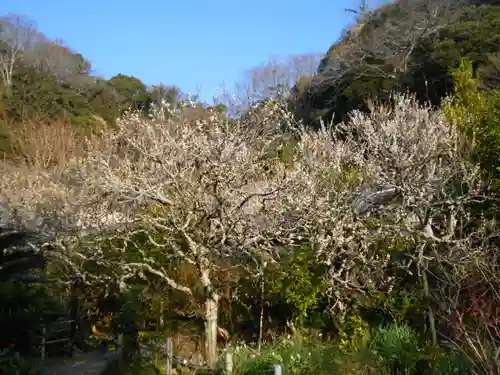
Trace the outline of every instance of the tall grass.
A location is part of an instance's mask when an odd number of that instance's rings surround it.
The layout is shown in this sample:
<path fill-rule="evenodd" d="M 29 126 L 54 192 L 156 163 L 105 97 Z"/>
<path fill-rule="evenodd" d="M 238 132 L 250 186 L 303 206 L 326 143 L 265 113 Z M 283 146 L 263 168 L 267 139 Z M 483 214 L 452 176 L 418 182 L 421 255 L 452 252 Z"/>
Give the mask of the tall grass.
<path fill-rule="evenodd" d="M 88 131 L 76 129 L 70 122 L 63 119 L 49 123 L 41 123 L 29 120 L 18 124 L 4 126 L 2 133 L 3 134 L 2 149 L 0 152 L 4 154 L 4 158 L 17 162 L 21 162 L 26 165 L 33 168 L 45 170 L 53 167 L 66 165 L 69 160 L 84 156 L 87 151 L 98 144 L 98 136 Z"/>

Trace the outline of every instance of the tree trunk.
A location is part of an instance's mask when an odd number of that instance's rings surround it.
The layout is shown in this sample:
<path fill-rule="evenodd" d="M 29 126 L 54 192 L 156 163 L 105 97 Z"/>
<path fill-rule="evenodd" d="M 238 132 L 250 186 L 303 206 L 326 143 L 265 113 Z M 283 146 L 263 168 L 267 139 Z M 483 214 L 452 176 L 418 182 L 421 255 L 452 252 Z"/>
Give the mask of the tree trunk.
<path fill-rule="evenodd" d="M 261 289 L 260 304 L 259 325 L 258 340 L 258 344 L 257 348 L 259 354 L 261 351 L 263 336 L 264 313 L 264 303 L 265 291 L 264 276 L 262 273 L 261 284 Z"/>
<path fill-rule="evenodd" d="M 210 275 L 210 269 L 205 264 L 205 267 L 200 267 L 201 278 L 201 282 L 204 288 L 204 295 L 205 299 L 204 302 L 205 314 L 204 318 L 205 332 L 205 354 L 207 363 L 210 368 L 215 368 L 217 363 L 217 343 L 218 321 L 218 311 L 219 295 L 214 289 Z"/>
<path fill-rule="evenodd" d="M 431 298 L 426 271 L 424 270 L 422 273 L 422 280 L 423 284 L 424 294 L 427 300 L 427 312 L 429 327 L 429 329 L 431 333 L 432 341 L 434 345 L 437 345 L 437 333 L 434 313 L 431 304 Z"/>
<path fill-rule="evenodd" d="M 219 296 L 215 293 L 211 293 L 211 295 L 206 298 L 205 303 L 205 351 L 207 363 L 210 368 L 215 368 L 217 361 L 217 336 L 218 328 L 217 324 L 218 316 L 218 302 Z"/>

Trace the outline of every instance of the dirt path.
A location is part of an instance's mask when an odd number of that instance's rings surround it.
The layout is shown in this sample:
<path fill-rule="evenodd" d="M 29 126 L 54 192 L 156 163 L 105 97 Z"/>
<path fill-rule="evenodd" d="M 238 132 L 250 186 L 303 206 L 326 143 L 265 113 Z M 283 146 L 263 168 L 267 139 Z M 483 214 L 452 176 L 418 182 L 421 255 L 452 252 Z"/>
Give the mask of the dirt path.
<path fill-rule="evenodd" d="M 93 353 L 89 355 L 83 360 L 76 362 L 62 364 L 56 365 L 52 365 L 42 370 L 42 375 L 100 375 L 102 371 L 106 368 L 109 363 L 116 359 L 119 353 L 117 350 L 112 352 L 102 353 Z"/>

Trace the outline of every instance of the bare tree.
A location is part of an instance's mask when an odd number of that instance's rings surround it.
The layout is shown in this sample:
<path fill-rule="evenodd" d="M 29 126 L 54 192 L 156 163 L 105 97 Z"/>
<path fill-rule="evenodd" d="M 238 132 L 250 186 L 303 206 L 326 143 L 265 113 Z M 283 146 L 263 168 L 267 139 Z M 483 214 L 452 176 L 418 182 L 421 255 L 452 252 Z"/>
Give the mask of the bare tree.
<path fill-rule="evenodd" d="M 309 54 L 307 55 L 301 55 L 285 57 L 281 57 L 275 56 L 271 57 L 267 63 L 246 72 L 246 76 L 247 88 L 252 97 L 252 102 L 268 99 L 280 99 L 288 96 L 291 89 L 300 78 L 304 76 L 314 76 L 321 58 L 321 54 Z"/>
<path fill-rule="evenodd" d="M 242 80 L 236 84 L 232 95 L 226 91 L 222 93 L 216 98 L 217 104 L 223 104 L 229 108 L 231 114 L 241 113 L 246 111 L 253 105 L 258 102 L 269 99 L 274 100 L 288 97 L 293 86 L 303 77 L 311 77 L 315 75 L 319 64 L 322 58 L 322 54 L 316 54 L 312 53 L 308 54 L 282 57 L 278 56 L 271 56 L 267 62 L 244 72 Z"/>
<path fill-rule="evenodd" d="M 30 54 L 31 59 L 38 69 L 57 78 L 60 82 L 67 82 L 76 83 L 82 81 L 82 76 L 86 76 L 90 73 L 91 67 L 90 62 L 84 59 L 82 55 L 71 50 L 62 39 L 50 40 L 45 39 L 39 41 L 33 48 Z"/>
<path fill-rule="evenodd" d="M 498 308 L 500 300 L 499 288 L 500 284 L 498 269 L 498 248 L 495 244 L 494 238 L 487 239 L 488 236 L 484 236 L 480 248 L 473 249 L 473 261 L 454 264 L 451 272 L 442 273 L 445 279 L 435 289 L 436 297 L 447 305 L 448 309 L 447 313 L 441 315 L 441 319 L 449 324 L 450 332 L 446 337 L 453 346 L 464 354 L 480 373 L 493 375 L 500 372 L 500 347 L 498 343 L 500 335 L 500 309 Z"/>
<path fill-rule="evenodd" d="M 23 16 L 14 14 L 10 14 L 0 19 L 0 73 L 4 86 L 8 88 L 12 85 L 12 78 L 15 65 L 21 60 L 26 52 L 30 50 L 37 41 L 40 35 L 36 30 L 35 23 Z"/>

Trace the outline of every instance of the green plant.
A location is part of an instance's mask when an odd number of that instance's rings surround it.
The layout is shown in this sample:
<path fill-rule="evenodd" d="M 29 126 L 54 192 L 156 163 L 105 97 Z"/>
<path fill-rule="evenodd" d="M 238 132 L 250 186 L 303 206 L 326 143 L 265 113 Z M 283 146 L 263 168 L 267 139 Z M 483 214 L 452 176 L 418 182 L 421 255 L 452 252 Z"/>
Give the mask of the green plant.
<path fill-rule="evenodd" d="M 341 331 L 339 334 L 339 342 L 338 347 L 340 351 L 345 353 L 359 350 L 365 346 L 368 342 L 370 338 L 370 328 L 368 324 L 357 314 L 353 313 L 354 314 L 349 314 L 346 318 Z"/>
<path fill-rule="evenodd" d="M 443 109 L 448 119 L 463 132 L 466 137 L 467 148 L 471 149 L 473 157 L 487 170 L 494 170 L 499 168 L 500 148 L 500 92 L 496 90 L 486 91 L 480 90 L 481 83 L 478 77 L 474 73 L 472 62 L 467 60 L 462 60 L 458 68 L 454 69 L 452 73 L 454 84 L 453 96 L 446 99 L 443 104 Z"/>
<path fill-rule="evenodd" d="M 460 375 L 469 374 L 471 369 L 471 363 L 464 353 L 456 349 L 452 349 L 442 346 L 435 345 L 429 342 L 422 348 L 423 356 L 425 359 L 427 372 L 434 375 Z"/>
<path fill-rule="evenodd" d="M 0 375 L 22 375 L 29 374 L 29 367 L 26 361 L 25 362 L 18 352 L 14 352 L 10 349 L 0 349 Z"/>
<path fill-rule="evenodd" d="M 49 288 L 45 282 L 46 278 L 42 276 L 40 271 L 45 267 L 45 257 L 43 253 L 35 251 L 28 247 L 28 242 L 36 240 L 36 236 L 31 233 L 0 228 L 0 298 L 1 302 L 0 311 L 0 330 L 2 334 L 0 341 L 0 347 L 9 347 L 25 355 L 33 350 L 33 341 L 37 339 L 35 333 L 40 327 L 40 321 L 43 316 L 44 312 L 56 310 L 60 306 L 50 294 Z"/>
<path fill-rule="evenodd" d="M 272 344 L 264 347 L 260 353 L 246 346 L 238 346 L 232 349 L 234 361 L 234 374 L 239 375 L 257 375 L 273 373 L 273 365 L 280 364 L 284 374 L 303 375 L 329 375 L 334 374 L 357 375 L 398 375 L 417 374 L 440 375 L 469 374 L 470 367 L 466 359 L 461 353 L 442 346 L 436 346 L 430 343 L 425 344 L 420 341 L 418 335 L 406 326 L 395 325 L 384 328 L 379 328 L 369 345 L 350 351 L 340 352 L 337 346 L 325 344 L 310 336 L 299 334 L 287 337 L 283 337 Z"/>
<path fill-rule="evenodd" d="M 379 328 L 376 332 L 370 344 L 371 350 L 381 365 L 393 373 L 399 373 L 407 375 L 415 373 L 418 363 L 422 358 L 420 340 L 417 334 L 411 328 L 406 325 L 391 325 L 391 326 Z"/>
<path fill-rule="evenodd" d="M 234 366 L 235 374 L 242 375 L 272 374 L 274 365 L 278 364 L 282 366 L 283 373 L 296 375 L 321 374 L 329 375 L 336 372 L 337 362 L 338 357 L 333 347 L 324 344 L 311 337 L 298 333 L 296 335 L 281 338 L 271 345 L 267 346 L 259 353 L 249 347 L 243 346 L 236 347 L 233 351 L 234 355 Z"/>
<path fill-rule="evenodd" d="M 276 301 L 282 301 L 286 305 L 290 312 L 292 321 L 299 326 L 304 323 L 309 316 L 309 312 L 318 305 L 319 300 L 325 288 L 322 270 L 315 260 L 310 245 L 303 245 L 291 254 L 290 258 L 277 269 L 274 270 L 272 277 L 268 277 L 266 290 L 271 294 L 270 299 Z"/>

